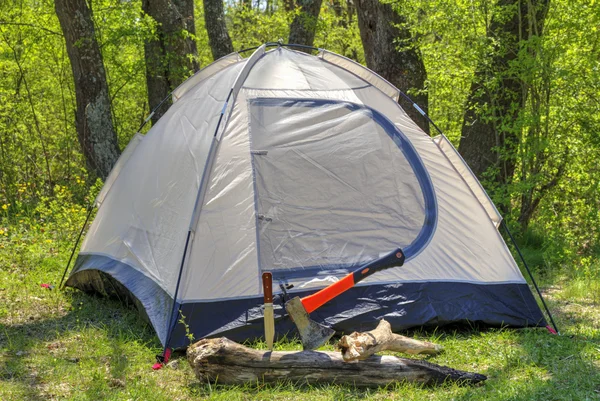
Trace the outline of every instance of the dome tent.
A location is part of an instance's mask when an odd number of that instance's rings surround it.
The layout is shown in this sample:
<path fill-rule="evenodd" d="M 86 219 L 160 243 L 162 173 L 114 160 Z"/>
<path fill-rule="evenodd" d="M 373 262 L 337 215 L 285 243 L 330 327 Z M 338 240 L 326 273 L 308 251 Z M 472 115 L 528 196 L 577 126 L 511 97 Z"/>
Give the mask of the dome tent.
<path fill-rule="evenodd" d="M 482 187 L 445 136 L 429 137 L 411 120 L 397 102 L 400 92 L 385 80 L 359 64 L 323 49 L 315 56 L 278 46 L 270 51 L 264 44 L 245 60 L 237 52 L 213 62 L 173 91 L 173 105 L 145 136 L 136 135 L 121 156 L 96 200 L 97 214 L 88 231 L 66 285 L 83 289 L 102 289 L 104 283 L 125 287 L 147 316 L 165 349 L 187 346 L 186 327 L 177 322 L 182 314 L 195 339 L 216 335 L 242 340 L 263 335 L 261 272 L 272 271 L 275 289 L 282 288 L 275 300 L 276 333 L 283 334 L 294 329 L 283 308 L 284 288 L 292 295 L 308 295 L 400 246 L 407 257 L 404 266 L 380 271 L 311 314 L 311 318 L 343 332 L 373 328 L 383 317 L 397 330 L 419 325 L 440 325 L 464 320 L 519 327 L 547 324 L 529 288 L 497 229 L 502 219 Z"/>

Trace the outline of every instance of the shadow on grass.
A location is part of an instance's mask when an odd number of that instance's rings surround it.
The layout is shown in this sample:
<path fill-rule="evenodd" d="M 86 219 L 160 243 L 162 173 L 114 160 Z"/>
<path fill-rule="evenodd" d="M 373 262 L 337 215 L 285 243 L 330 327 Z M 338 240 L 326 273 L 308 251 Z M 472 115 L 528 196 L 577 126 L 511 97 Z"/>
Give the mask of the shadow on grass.
<path fill-rule="evenodd" d="M 68 289 L 65 295 L 66 313 L 56 317 L 36 319 L 32 316 L 25 322 L 12 325 L 5 325 L 0 328 L 0 344 L 3 351 L 0 360 L 0 380 L 19 382 L 26 391 L 25 397 L 29 400 L 47 400 L 49 395 L 45 389 L 45 370 L 55 369 L 76 375 L 90 359 L 99 365 L 107 365 L 109 378 L 108 384 L 103 375 L 93 374 L 91 381 L 87 384 L 95 397 L 109 389 L 111 383 L 117 383 L 124 378 L 129 365 L 126 355 L 127 343 L 134 340 L 145 344 L 149 347 L 159 349 L 160 344 L 150 325 L 143 321 L 134 307 L 127 307 L 117 301 Z M 35 316 L 36 304 L 21 307 L 25 312 Z M 97 348 L 109 346 L 110 351 L 103 354 Z M 81 338 L 93 332 L 98 338 Z M 41 304 L 39 308 L 48 307 Z"/>
<path fill-rule="evenodd" d="M 287 396 L 291 395 L 295 399 L 304 399 L 308 400 L 314 397 L 316 393 L 326 394 L 329 399 L 338 400 L 361 400 L 382 392 L 395 390 L 398 386 L 392 385 L 385 387 L 373 388 L 357 387 L 349 385 L 327 384 L 309 384 L 297 382 L 286 381 L 282 381 L 275 384 L 220 385 L 197 382 L 190 383 L 187 387 L 189 394 L 200 399 L 206 399 L 218 395 L 224 399 L 232 398 L 236 398 L 235 394 L 241 394 L 250 399 L 264 399 L 266 394 L 272 394 L 270 398 L 291 399 Z"/>

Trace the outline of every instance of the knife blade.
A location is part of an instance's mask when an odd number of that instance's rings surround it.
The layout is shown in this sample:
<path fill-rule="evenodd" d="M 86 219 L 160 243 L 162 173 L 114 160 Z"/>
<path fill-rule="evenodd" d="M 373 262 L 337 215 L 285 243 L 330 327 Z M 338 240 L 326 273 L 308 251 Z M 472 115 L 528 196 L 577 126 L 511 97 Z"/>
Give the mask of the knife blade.
<path fill-rule="evenodd" d="M 275 331 L 274 330 L 274 313 L 273 309 L 272 280 L 272 274 L 269 272 L 264 272 L 262 275 L 264 298 L 264 317 L 265 339 L 267 344 L 267 348 L 272 351 L 273 349 L 273 343 Z"/>

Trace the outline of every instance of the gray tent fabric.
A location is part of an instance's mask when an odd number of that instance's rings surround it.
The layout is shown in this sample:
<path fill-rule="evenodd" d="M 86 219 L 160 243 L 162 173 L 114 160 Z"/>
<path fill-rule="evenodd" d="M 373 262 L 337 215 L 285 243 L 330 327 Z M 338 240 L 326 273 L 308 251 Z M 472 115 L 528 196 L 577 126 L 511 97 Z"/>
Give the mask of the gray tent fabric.
<path fill-rule="evenodd" d="M 497 229 L 502 218 L 473 174 L 446 137 L 428 137 L 397 104 L 398 90 L 373 72 L 341 56 L 322 50 L 315 56 L 281 47 L 269 50 L 264 44 L 245 60 L 236 52 L 204 68 L 173 92 L 173 105 L 145 136 L 138 135 L 116 165 L 98 199 L 98 209 L 66 285 L 87 290 L 94 286 L 93 272 L 108 276 L 126 288 L 144 309 L 163 346 L 177 348 L 187 345 L 184 327 L 176 321 L 181 310 L 195 338 L 222 335 L 241 340 L 262 336 L 262 271 L 272 271 L 276 287 L 289 288 L 290 295 L 307 295 L 337 280 L 358 267 L 399 247 L 406 253 L 405 265 L 375 274 L 313 313 L 313 317 L 341 332 L 372 328 L 381 317 L 391 322 L 394 331 L 420 325 L 441 325 L 464 320 L 517 327 L 546 325 L 545 320 L 527 284 Z M 284 293 L 276 295 L 277 332 L 280 336 L 294 329 L 283 312 Z"/>

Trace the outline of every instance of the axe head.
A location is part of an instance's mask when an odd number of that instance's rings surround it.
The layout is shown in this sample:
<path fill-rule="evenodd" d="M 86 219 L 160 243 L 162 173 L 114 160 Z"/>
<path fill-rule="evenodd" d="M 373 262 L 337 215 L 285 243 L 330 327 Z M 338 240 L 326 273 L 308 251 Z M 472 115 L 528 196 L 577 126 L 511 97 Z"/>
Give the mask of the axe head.
<path fill-rule="evenodd" d="M 327 342 L 332 337 L 335 332 L 336 331 L 311 320 L 299 297 L 295 297 L 286 303 L 285 307 L 289 315 L 292 319 L 296 326 L 300 335 L 304 350 L 314 350 Z"/>

